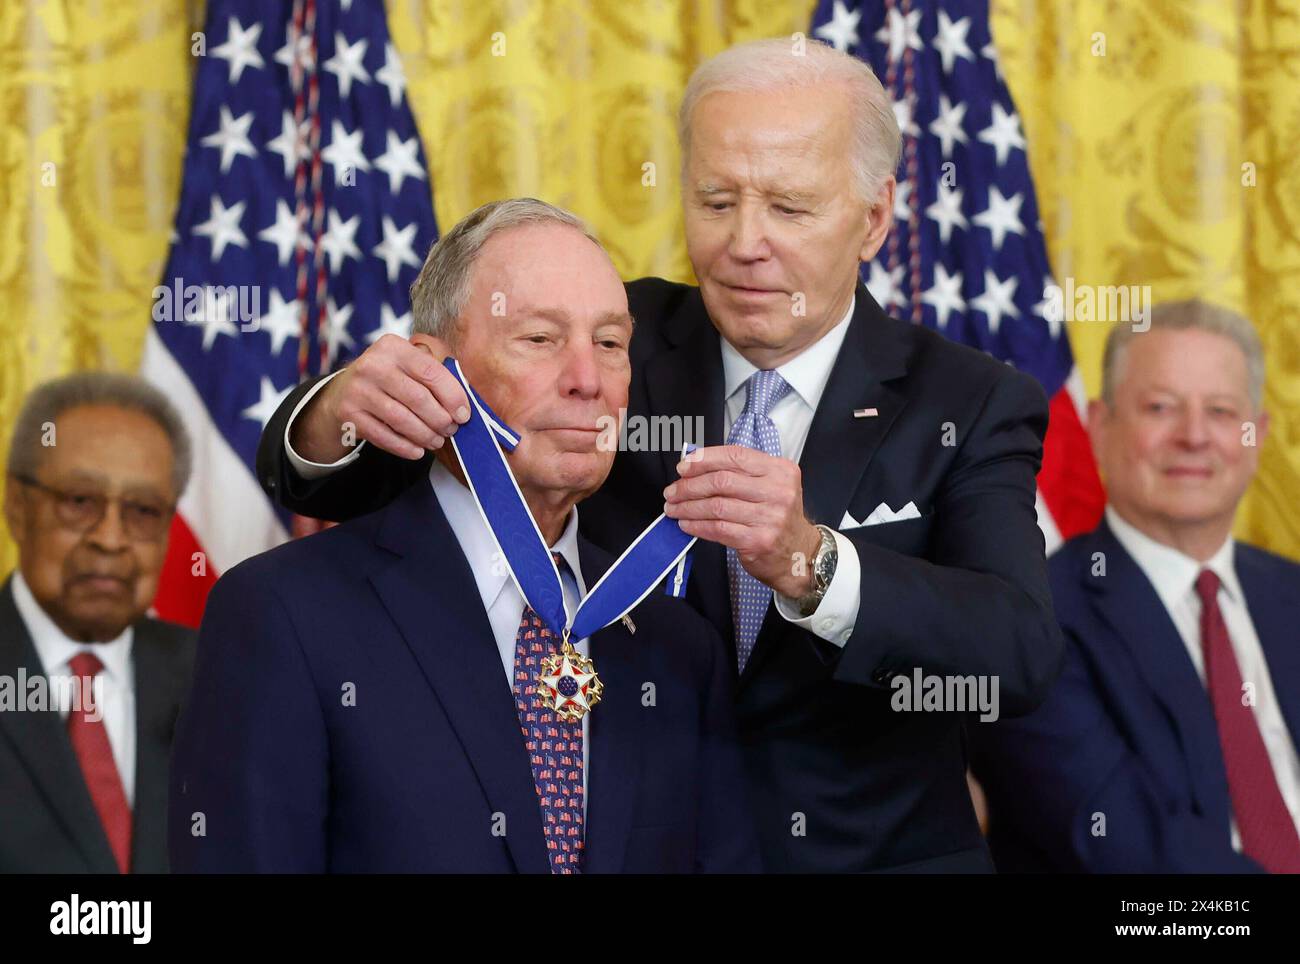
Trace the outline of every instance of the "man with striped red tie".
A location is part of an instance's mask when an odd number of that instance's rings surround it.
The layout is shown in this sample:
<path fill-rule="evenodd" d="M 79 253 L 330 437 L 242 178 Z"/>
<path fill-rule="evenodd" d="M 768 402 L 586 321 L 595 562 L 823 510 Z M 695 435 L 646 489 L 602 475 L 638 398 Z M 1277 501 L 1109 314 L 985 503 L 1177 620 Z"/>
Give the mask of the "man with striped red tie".
<path fill-rule="evenodd" d="M 38 386 L 29 396 L 15 424 L 7 467 L 4 515 L 19 554 L 18 566 L 0 592 L 0 873 L 161 873 L 167 870 L 165 839 L 167 770 L 173 726 L 190 679 L 194 648 L 192 630 L 145 617 L 157 591 L 173 511 L 190 473 L 189 440 L 178 415 L 160 391 L 135 377 L 92 372 L 72 375 Z"/>
<path fill-rule="evenodd" d="M 1063 678 L 1042 708 L 1027 717 L 976 729 L 977 772 L 989 796 L 991 844 L 1001 870 L 1078 870 L 1096 872 L 1300 872 L 1300 646 L 1300 565 L 1231 538 L 1238 504 L 1255 474 L 1269 419 L 1262 408 L 1264 362 L 1260 342 L 1248 320 L 1219 306 L 1193 301 L 1156 306 L 1147 331 L 1121 324 L 1112 331 L 1105 354 L 1102 395 L 1090 408 L 1090 428 L 1107 484 L 1109 504 L 1101 527 L 1068 543 L 1049 561 L 1054 601 L 1068 647 Z"/>

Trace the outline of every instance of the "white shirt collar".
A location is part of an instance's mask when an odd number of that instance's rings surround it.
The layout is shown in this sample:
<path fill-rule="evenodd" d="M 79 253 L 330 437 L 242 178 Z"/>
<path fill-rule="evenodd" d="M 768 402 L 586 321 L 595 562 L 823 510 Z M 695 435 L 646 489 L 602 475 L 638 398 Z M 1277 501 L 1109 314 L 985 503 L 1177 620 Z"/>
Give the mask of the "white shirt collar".
<path fill-rule="evenodd" d="M 1235 540 L 1230 535 L 1216 552 L 1204 564 L 1174 548 L 1157 541 L 1124 519 L 1109 503 L 1104 511 L 1107 523 L 1123 547 L 1134 559 L 1152 583 L 1168 611 L 1195 589 L 1195 581 L 1201 570 L 1207 568 L 1213 571 L 1219 579 L 1222 587 L 1233 601 L 1244 604 L 1244 597 L 1235 572 L 1234 559 Z"/>
<path fill-rule="evenodd" d="M 441 462 L 435 459 L 429 476 L 434 492 L 467 559 L 479 590 L 485 610 L 490 610 L 510 578 L 508 569 L 497 560 L 498 545 L 468 487 L 459 482 Z M 551 550 L 560 554 L 568 565 L 577 583 L 579 596 L 585 595 L 586 589 L 580 565 L 577 539 L 578 523 L 577 506 L 571 511 L 563 531 Z"/>
<path fill-rule="evenodd" d="M 777 371 L 811 410 L 815 411 L 829 379 L 830 373 L 844 339 L 855 308 L 856 300 L 855 294 L 842 320 L 822 337 L 784 365 L 778 367 Z M 724 378 L 724 398 L 729 399 L 758 369 L 724 338 L 721 343 Z"/>
<path fill-rule="evenodd" d="M 116 682 L 127 682 L 130 678 L 133 629 L 130 625 L 115 639 L 107 642 L 85 643 L 72 640 L 63 632 L 38 603 L 19 570 L 14 570 L 11 584 L 15 604 L 26 627 L 46 676 L 69 675 L 69 661 L 80 652 L 91 652 L 104 664 L 104 672 Z"/>

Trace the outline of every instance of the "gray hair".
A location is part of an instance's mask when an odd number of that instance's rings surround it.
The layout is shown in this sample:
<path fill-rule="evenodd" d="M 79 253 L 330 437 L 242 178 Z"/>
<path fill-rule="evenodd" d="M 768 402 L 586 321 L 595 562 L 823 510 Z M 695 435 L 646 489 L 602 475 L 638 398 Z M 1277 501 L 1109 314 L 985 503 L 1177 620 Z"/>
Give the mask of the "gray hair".
<path fill-rule="evenodd" d="M 85 406 L 109 406 L 141 413 L 155 421 L 168 437 L 173 453 L 172 482 L 178 499 L 188 483 L 192 467 L 191 441 L 180 416 L 172 404 L 159 389 L 135 375 L 95 371 L 75 373 L 42 383 L 28 394 L 15 422 L 8 456 L 7 473 L 12 476 L 29 478 L 35 475 L 46 447 L 43 443 L 44 427 L 69 410 Z"/>
<path fill-rule="evenodd" d="M 522 225 L 552 223 L 566 225 L 578 230 L 599 247 L 603 247 L 589 226 L 580 218 L 566 210 L 535 198 L 514 198 L 490 202 L 476 209 L 456 224 L 432 246 L 420 271 L 410 290 L 413 318 L 413 333 L 423 333 L 449 340 L 454 339 L 456 321 L 470 300 L 472 269 L 482 248 L 493 235 Z"/>
<path fill-rule="evenodd" d="M 897 172 L 901 150 L 901 135 L 891 100 L 868 64 L 819 41 L 805 39 L 799 48 L 789 39 L 763 39 L 736 45 L 699 64 L 689 79 L 678 114 L 678 132 L 684 173 L 689 156 L 692 114 L 700 99 L 714 92 L 760 92 L 822 84 L 841 84 L 846 90 L 852 115 L 854 151 L 853 166 L 862 200 L 873 202 L 886 180 Z"/>
<path fill-rule="evenodd" d="M 1242 315 L 1220 306 L 1194 299 L 1160 304 L 1151 309 L 1148 328 L 1135 330 L 1133 325 L 1119 324 L 1112 328 L 1106 342 L 1103 358 L 1102 400 L 1108 405 L 1113 404 L 1114 392 L 1119 382 L 1128 347 L 1135 337 L 1148 330 L 1197 330 L 1227 337 L 1239 347 L 1246 361 L 1249 380 L 1249 394 L 1252 406 L 1257 413 L 1261 408 L 1265 376 L 1265 362 L 1261 342 L 1251 322 Z"/>

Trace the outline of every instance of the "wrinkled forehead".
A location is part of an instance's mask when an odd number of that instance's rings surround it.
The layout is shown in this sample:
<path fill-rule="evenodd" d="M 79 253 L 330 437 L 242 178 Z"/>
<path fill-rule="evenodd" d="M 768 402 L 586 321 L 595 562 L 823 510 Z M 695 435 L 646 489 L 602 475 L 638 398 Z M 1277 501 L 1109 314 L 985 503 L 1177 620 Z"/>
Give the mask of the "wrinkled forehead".
<path fill-rule="evenodd" d="M 41 439 L 37 465 L 47 482 L 77 482 L 110 489 L 154 489 L 165 494 L 172 485 L 173 456 L 171 442 L 162 426 L 145 413 L 115 406 L 96 405 L 72 407 L 46 423 Z"/>
<path fill-rule="evenodd" d="M 1248 398 L 1250 393 L 1250 378 L 1247 358 L 1241 347 L 1227 335 L 1195 329 L 1154 328 L 1134 335 L 1125 345 L 1118 361 L 1118 386 L 1141 391 L 1162 390 L 1182 395 L 1202 397 L 1221 395 Z"/>

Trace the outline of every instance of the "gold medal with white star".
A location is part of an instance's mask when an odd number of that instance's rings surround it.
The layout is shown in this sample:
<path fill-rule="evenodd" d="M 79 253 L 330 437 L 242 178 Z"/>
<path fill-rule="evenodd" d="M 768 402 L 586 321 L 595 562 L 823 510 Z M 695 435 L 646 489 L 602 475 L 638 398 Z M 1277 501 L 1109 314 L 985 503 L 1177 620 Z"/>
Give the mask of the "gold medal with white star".
<path fill-rule="evenodd" d="M 578 722 L 602 699 L 603 687 L 592 661 L 577 651 L 570 642 L 566 630 L 560 650 L 541 659 L 536 692 L 540 700 L 564 722 Z"/>

